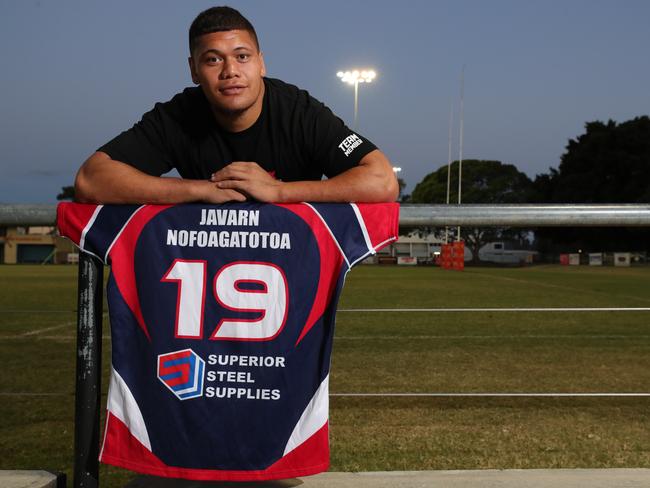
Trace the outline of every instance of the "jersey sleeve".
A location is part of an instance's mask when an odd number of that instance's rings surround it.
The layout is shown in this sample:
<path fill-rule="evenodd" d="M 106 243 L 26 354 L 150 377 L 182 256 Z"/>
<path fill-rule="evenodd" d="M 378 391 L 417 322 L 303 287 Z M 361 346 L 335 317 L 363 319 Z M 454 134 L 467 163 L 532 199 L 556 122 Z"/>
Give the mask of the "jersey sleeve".
<path fill-rule="evenodd" d="M 100 259 L 104 264 L 108 264 L 108 255 L 113 244 L 131 218 L 141 207 L 132 205 L 112 205 L 106 206 L 102 205 L 82 204 L 65 202 L 59 204 L 57 208 L 57 227 L 61 235 L 68 238 L 83 251 Z"/>
<path fill-rule="evenodd" d="M 133 127 L 123 132 L 97 150 L 108 154 L 111 159 L 128 164 L 149 175 L 158 176 L 168 172 L 174 167 L 172 153 L 169 147 L 169 140 L 173 132 L 169 126 L 171 121 L 164 114 L 163 104 L 157 103 L 152 110 L 144 114 L 141 120 L 136 123 Z"/>
<path fill-rule="evenodd" d="M 399 222 L 399 203 L 357 204 L 333 204 L 313 203 L 309 204 L 320 217 L 326 225 L 344 257 L 349 268 L 397 239 Z"/>
<path fill-rule="evenodd" d="M 312 115 L 313 119 L 306 130 L 311 130 L 311 134 L 307 134 L 307 140 L 310 141 L 313 152 L 310 156 L 322 170 L 328 178 L 339 174 L 358 165 L 363 157 L 377 148 L 370 140 L 352 130 L 326 106 L 318 102 Z"/>

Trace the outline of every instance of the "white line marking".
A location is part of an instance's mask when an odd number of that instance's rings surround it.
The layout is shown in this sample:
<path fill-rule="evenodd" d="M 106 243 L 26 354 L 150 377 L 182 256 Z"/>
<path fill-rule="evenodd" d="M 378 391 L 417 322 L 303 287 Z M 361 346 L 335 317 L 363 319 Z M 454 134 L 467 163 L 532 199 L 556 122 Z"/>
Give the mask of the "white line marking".
<path fill-rule="evenodd" d="M 76 313 L 77 311 L 76 309 L 66 310 L 53 310 L 41 309 L 37 310 L 21 309 L 3 309 L 5 310 L 0 309 L 0 313 L 4 314 L 7 313 L 64 313 Z"/>
<path fill-rule="evenodd" d="M 0 396 L 8 396 L 12 397 L 19 396 L 28 396 L 32 397 L 37 396 L 70 396 L 75 394 L 73 393 L 40 393 L 20 392 L 0 392 Z"/>
<path fill-rule="evenodd" d="M 433 312 L 532 312 L 643 312 L 650 311 L 650 307 L 587 307 L 549 308 L 544 308 L 410 308 L 375 308 L 339 309 L 338 312 Z"/>
<path fill-rule="evenodd" d="M 573 392 L 569 393 L 563 392 L 537 393 L 480 393 L 442 392 L 440 393 L 330 393 L 329 397 L 376 397 L 380 398 L 385 397 L 437 397 L 441 398 L 448 397 L 478 397 L 482 398 L 495 397 L 495 398 L 504 397 L 543 398 L 617 398 L 643 398 L 650 397 L 650 393 L 640 392 L 595 392 L 585 393 Z M 0 396 L 29 396 L 33 397 L 38 396 L 69 396 L 74 393 L 44 393 L 22 392 L 0 392 Z"/>
<path fill-rule="evenodd" d="M 45 328 L 28 331 L 20 334 L 12 335 L 0 336 L 0 340 L 15 339 L 22 339 L 30 337 L 42 338 L 59 338 L 60 336 L 38 336 L 45 332 L 49 332 L 77 325 L 77 320 L 71 321 Z M 102 314 L 102 318 L 107 318 L 109 313 L 105 312 Z"/>
<path fill-rule="evenodd" d="M 76 336 L 71 335 L 59 336 L 41 336 L 37 335 L 32 337 L 32 339 L 45 340 L 51 340 L 65 342 L 72 341 L 76 340 Z M 0 336 L 0 341 L 9 340 L 17 340 L 26 339 L 26 337 L 18 335 L 20 336 Z M 110 336 L 102 336 L 102 340 L 110 340 Z"/>
<path fill-rule="evenodd" d="M 497 275 L 493 275 L 488 273 L 482 273 L 475 269 L 469 270 L 465 269 L 466 273 L 484 277 L 491 279 L 499 279 L 505 281 L 511 281 L 523 283 L 530 285 L 551 288 L 570 290 L 571 291 L 581 293 L 588 293 L 594 295 L 602 295 L 609 296 L 611 293 L 596 290 L 592 290 L 549 283 L 545 283 L 538 281 Z M 649 302 L 648 298 L 629 295 L 615 295 L 621 298 L 630 298 L 638 301 Z"/>
<path fill-rule="evenodd" d="M 650 339 L 650 335 L 536 335 L 532 336 L 494 335 L 430 335 L 408 336 L 334 336 L 335 340 L 361 340 L 365 341 L 374 339 L 381 340 L 409 339 L 418 340 L 424 340 L 429 339 L 433 340 L 450 339 L 493 339 L 497 340 L 502 339 Z M 36 339 L 49 340 L 73 341 L 77 337 L 73 335 L 64 335 L 56 336 L 48 335 L 46 336 L 36 336 Z M 18 335 L 16 336 L 0 336 L 0 340 L 24 339 L 25 335 Z M 111 340 L 110 335 L 103 335 L 102 340 Z"/>
<path fill-rule="evenodd" d="M 650 307 L 581 307 L 554 308 L 543 307 L 539 308 L 419 308 L 415 309 L 403 308 L 391 308 L 371 309 L 367 308 L 349 309 L 339 309 L 338 312 L 423 312 L 482 312 L 486 311 L 493 312 L 508 312 L 512 311 L 517 312 L 535 311 L 544 312 L 548 311 L 555 312 L 572 311 L 583 312 L 628 311 L 650 311 Z M 37 310 L 26 309 L 0 309 L 0 313 L 76 313 L 77 309 L 63 310 L 45 310 L 41 309 Z"/>
<path fill-rule="evenodd" d="M 66 323 L 51 327 L 31 331 L 21 334 L 20 337 L 28 337 L 32 336 L 37 335 L 43 332 L 47 332 L 60 329 L 71 326 L 76 325 L 76 321 L 72 321 L 70 322 L 66 322 Z"/>
<path fill-rule="evenodd" d="M 519 397 L 534 398 L 557 397 L 577 398 L 582 397 L 594 398 L 609 397 L 650 397 L 650 393 L 638 392 L 640 393 L 621 393 L 605 392 L 583 393 L 574 392 L 570 393 L 554 392 L 550 393 L 462 393 L 457 393 L 331 393 L 330 396 L 337 397 L 482 397 Z"/>

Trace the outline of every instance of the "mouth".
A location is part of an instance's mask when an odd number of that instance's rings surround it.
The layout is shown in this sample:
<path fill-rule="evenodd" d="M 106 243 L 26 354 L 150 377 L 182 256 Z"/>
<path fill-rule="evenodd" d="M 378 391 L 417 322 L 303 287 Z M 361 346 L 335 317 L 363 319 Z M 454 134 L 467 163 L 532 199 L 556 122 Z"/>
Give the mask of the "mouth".
<path fill-rule="evenodd" d="M 227 96 L 235 96 L 240 94 L 244 91 L 246 87 L 242 85 L 230 85 L 232 86 L 228 86 L 219 88 L 219 92 L 224 95 Z"/>

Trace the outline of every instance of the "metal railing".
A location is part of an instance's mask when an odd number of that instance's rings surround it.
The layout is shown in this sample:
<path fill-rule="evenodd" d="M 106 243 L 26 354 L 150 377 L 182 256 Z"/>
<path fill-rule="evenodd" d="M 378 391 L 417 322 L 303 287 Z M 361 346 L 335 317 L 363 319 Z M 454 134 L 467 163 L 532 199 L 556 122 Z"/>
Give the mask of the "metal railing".
<path fill-rule="evenodd" d="M 650 204 L 530 204 L 494 205 L 474 204 L 452 205 L 403 204 L 400 210 L 400 227 L 437 226 L 508 226 L 519 227 L 584 226 L 630 227 L 650 226 Z M 56 205 L 6 205 L 0 205 L 0 226 L 41 226 L 54 225 L 56 218 Z"/>
<path fill-rule="evenodd" d="M 77 329 L 77 355 L 75 395 L 75 421 L 74 488 L 94 488 L 99 486 L 99 417 L 101 405 L 101 360 L 103 264 L 97 259 L 86 253 L 81 253 L 79 258 Z M 570 227 L 583 226 L 630 227 L 650 226 L 650 204 L 614 204 L 608 205 L 566 204 L 502 205 L 420 205 L 404 204 L 400 210 L 400 227 L 487 226 L 535 227 L 566 226 Z M 0 205 L 0 227 L 15 226 L 49 226 L 55 224 L 57 208 L 53 205 Z"/>

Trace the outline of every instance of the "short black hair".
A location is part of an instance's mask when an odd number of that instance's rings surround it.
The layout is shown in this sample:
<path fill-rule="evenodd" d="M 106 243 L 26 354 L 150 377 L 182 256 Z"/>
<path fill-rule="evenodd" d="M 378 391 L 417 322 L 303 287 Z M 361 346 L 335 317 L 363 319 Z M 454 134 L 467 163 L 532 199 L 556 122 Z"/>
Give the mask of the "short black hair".
<path fill-rule="evenodd" d="M 195 18 L 190 27 L 189 32 L 189 41 L 190 55 L 192 55 L 193 51 L 196 46 L 198 38 L 208 33 L 236 30 L 244 30 L 249 32 L 253 39 L 259 52 L 259 43 L 256 32 L 253 26 L 240 12 L 233 8 L 226 6 L 219 6 L 210 8 L 202 12 Z"/>

